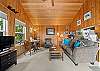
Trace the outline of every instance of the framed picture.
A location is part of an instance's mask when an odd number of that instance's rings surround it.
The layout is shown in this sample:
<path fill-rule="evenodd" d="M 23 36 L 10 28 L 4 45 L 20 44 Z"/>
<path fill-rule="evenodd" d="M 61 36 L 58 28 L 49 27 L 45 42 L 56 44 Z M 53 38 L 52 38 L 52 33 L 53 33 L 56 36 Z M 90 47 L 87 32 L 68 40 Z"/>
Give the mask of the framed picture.
<path fill-rule="evenodd" d="M 75 22 L 77 22 L 77 26 L 79 26 L 81 23 L 81 19 L 80 19 Z"/>
<path fill-rule="evenodd" d="M 46 28 L 46 35 L 55 35 L 55 28 Z"/>
<path fill-rule="evenodd" d="M 88 11 L 88 12 L 84 14 L 84 21 L 85 21 L 91 18 L 92 16 L 92 15 L 91 11 Z"/>

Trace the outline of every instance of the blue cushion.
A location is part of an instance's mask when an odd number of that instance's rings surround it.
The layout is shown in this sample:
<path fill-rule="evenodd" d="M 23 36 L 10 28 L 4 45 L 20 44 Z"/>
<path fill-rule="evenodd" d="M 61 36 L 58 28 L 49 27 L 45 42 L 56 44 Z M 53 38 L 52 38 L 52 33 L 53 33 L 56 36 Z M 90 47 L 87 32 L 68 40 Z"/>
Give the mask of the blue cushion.
<path fill-rule="evenodd" d="M 64 39 L 63 42 L 63 44 L 67 45 L 65 46 L 70 46 L 70 42 L 72 42 L 68 39 Z"/>
<path fill-rule="evenodd" d="M 74 44 L 74 48 L 76 48 L 80 46 L 80 41 L 78 39 Z"/>

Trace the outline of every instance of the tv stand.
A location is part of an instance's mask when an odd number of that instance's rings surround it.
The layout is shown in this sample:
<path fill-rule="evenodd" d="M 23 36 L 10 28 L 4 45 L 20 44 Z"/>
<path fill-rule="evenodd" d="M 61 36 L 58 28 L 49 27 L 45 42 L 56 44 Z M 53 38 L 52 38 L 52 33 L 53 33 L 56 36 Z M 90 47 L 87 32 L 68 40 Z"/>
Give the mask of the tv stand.
<path fill-rule="evenodd" d="M 4 71 L 14 64 L 16 65 L 17 63 L 17 50 L 8 50 L 10 51 L 0 53 L 0 71 Z"/>

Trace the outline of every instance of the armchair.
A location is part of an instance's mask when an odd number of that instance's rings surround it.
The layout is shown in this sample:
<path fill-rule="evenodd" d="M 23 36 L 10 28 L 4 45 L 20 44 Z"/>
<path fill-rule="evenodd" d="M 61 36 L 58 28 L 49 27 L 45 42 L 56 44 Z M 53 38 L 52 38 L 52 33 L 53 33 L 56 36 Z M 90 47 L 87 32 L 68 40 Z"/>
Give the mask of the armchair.
<path fill-rule="evenodd" d="M 52 41 L 51 43 L 51 38 L 46 38 L 45 41 L 45 48 L 49 48 L 53 46 Z"/>

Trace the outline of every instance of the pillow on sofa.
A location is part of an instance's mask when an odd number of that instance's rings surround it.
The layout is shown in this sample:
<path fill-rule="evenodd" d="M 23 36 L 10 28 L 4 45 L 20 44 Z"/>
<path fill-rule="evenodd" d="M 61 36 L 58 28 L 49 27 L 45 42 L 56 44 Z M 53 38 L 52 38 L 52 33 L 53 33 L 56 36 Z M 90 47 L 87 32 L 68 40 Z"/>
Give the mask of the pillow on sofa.
<path fill-rule="evenodd" d="M 69 46 L 70 46 L 70 42 L 72 42 L 68 39 L 64 39 L 63 42 L 64 45 Z"/>
<path fill-rule="evenodd" d="M 80 41 L 78 39 L 76 42 L 75 40 L 74 47 L 75 48 L 76 48 L 80 46 Z"/>

